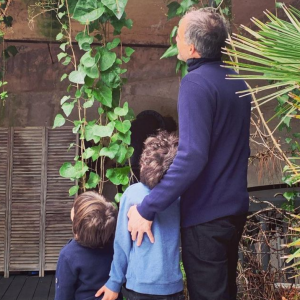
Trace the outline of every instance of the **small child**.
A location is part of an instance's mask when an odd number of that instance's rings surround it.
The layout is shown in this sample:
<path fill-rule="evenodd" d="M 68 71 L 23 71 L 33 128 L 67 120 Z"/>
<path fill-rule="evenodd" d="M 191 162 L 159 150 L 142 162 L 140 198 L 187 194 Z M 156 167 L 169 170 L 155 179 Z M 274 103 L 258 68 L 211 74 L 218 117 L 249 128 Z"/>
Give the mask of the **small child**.
<path fill-rule="evenodd" d="M 136 242 L 132 242 L 128 227 L 127 212 L 132 205 L 138 205 L 150 191 L 161 179 L 168 169 L 176 155 L 178 143 L 178 138 L 173 134 L 169 134 L 165 131 L 160 131 L 157 136 L 149 137 L 145 142 L 145 147 L 141 156 L 140 163 L 140 178 L 141 182 L 134 184 L 127 188 L 121 199 L 114 245 L 114 257 L 110 273 L 110 278 L 102 288 L 97 292 L 96 297 L 104 293 L 103 300 L 112 300 L 116 299 L 121 289 L 122 285 L 126 282 L 126 292 L 127 300 L 144 300 L 148 299 L 165 300 L 183 300 L 183 282 L 180 267 L 179 251 L 180 231 L 180 214 L 179 199 L 176 201 L 164 211 L 156 215 L 151 228 L 155 238 L 155 244 L 151 243 L 148 236 L 144 236 L 144 240 L 141 246 L 136 246 Z"/>
<path fill-rule="evenodd" d="M 56 287 L 55 300 L 90 300 L 95 299 L 95 294 L 98 287 L 104 284 L 108 280 L 110 268 L 113 257 L 113 241 L 117 217 L 117 210 L 112 203 L 106 201 L 104 197 L 94 192 L 85 192 L 77 197 L 74 202 L 74 206 L 71 211 L 71 218 L 73 222 L 73 230 L 74 238 L 61 250 L 57 264 L 56 277 Z"/>

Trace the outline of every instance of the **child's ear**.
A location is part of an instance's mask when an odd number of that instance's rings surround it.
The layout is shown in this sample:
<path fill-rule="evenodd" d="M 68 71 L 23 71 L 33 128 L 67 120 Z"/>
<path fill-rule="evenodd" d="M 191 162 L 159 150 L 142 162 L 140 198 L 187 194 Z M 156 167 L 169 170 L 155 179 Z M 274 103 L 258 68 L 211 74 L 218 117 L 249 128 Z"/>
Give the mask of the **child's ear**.
<path fill-rule="evenodd" d="M 74 216 L 74 207 L 72 207 L 70 214 L 71 221 L 73 222 Z"/>

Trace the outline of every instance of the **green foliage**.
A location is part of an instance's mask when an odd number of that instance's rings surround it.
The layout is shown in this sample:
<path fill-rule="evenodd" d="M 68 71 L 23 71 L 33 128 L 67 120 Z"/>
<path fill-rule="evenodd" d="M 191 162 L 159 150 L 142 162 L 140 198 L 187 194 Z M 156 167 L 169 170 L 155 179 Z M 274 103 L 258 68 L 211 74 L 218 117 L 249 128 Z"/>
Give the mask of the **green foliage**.
<path fill-rule="evenodd" d="M 2 91 L 0 93 L 0 99 L 4 102 L 2 102 L 4 106 L 6 100 L 8 97 L 8 93 L 9 92 L 5 91 L 4 87 L 7 83 L 4 79 L 6 68 L 6 63 L 7 59 L 8 59 L 15 56 L 18 52 L 17 48 L 15 46 L 11 45 L 5 48 L 4 37 L 7 28 L 12 26 L 13 21 L 13 17 L 8 15 L 8 9 L 10 4 L 11 3 L 6 1 L 2 1 L 0 15 L 0 42 L 2 42 L 2 65 L 0 73 L 0 87 L 2 87 Z"/>
<path fill-rule="evenodd" d="M 247 75 L 232 75 L 231 78 L 250 80 L 263 80 L 263 82 L 270 81 L 267 85 L 256 86 L 240 93 L 248 92 L 254 95 L 258 95 L 256 102 L 260 106 L 277 98 L 278 103 L 275 114 L 268 122 L 277 117 L 280 119 L 279 123 L 275 128 L 281 130 L 285 128 L 291 133 L 291 118 L 300 119 L 299 109 L 300 93 L 299 87 L 300 77 L 299 73 L 300 45 L 300 11 L 292 7 L 288 8 L 284 5 L 281 5 L 289 21 L 280 19 L 271 13 L 265 13 L 270 22 L 264 23 L 254 18 L 251 20 L 260 29 L 256 32 L 249 28 L 243 26 L 243 29 L 252 36 L 252 40 L 237 33 L 233 39 L 228 40 L 229 47 L 225 49 L 231 60 L 226 62 L 229 68 L 245 71 Z M 288 184 L 293 184 L 300 181 L 300 167 L 296 162 L 299 156 L 298 134 L 290 136 L 287 142 L 292 151 L 292 158 L 288 161 L 288 166 L 284 169 L 285 173 L 284 181 Z M 262 91 L 267 95 L 259 96 Z M 269 93 L 265 93 L 272 89 L 276 90 Z"/>
<path fill-rule="evenodd" d="M 56 9 L 57 16 L 61 21 L 61 32 L 57 34 L 56 40 L 61 41 L 60 49 L 63 51 L 57 55 L 58 60 L 64 65 L 71 63 L 74 67 L 69 74 L 63 74 L 60 80 L 68 79 L 71 83 L 67 90 L 68 94 L 62 97 L 60 102 L 63 113 L 56 116 L 54 122 L 54 128 L 62 126 L 68 121 L 74 124 L 73 133 L 79 135 L 79 154 L 75 159 L 75 163 L 65 162 L 60 169 L 60 175 L 79 182 L 68 191 L 70 195 L 76 194 L 79 190 L 96 189 L 102 194 L 104 181 L 110 180 L 114 185 L 122 185 L 125 189 L 129 182 L 130 167 L 125 165 L 127 160 L 133 155 L 133 148 L 129 146 L 131 133 L 130 129 L 131 125 L 130 121 L 134 118 L 132 111 L 129 107 L 127 102 L 121 105 L 120 93 L 123 83 L 122 75 L 127 71 L 121 67 L 129 61 L 135 50 L 127 46 L 119 59 L 114 49 L 121 43 L 120 37 L 114 38 L 108 42 L 108 35 L 106 31 L 108 24 L 113 25 L 115 34 L 119 34 L 123 26 L 131 28 L 133 22 L 126 18 L 125 9 L 128 0 L 64 0 L 60 0 Z M 83 53 L 79 60 L 75 57 L 71 38 L 69 17 L 85 25 L 84 30 L 77 34 L 75 39 Z M 98 112 L 97 119 L 87 120 L 87 109 L 92 109 Z M 115 167 L 104 171 L 107 159 L 115 161 Z M 92 46 L 95 37 L 102 42 L 101 46 Z M 76 107 L 78 112 L 78 118 L 70 120 L 66 118 L 76 115 L 73 112 Z M 121 194 L 117 193 L 115 200 L 119 201 Z"/>
<path fill-rule="evenodd" d="M 184 16 L 187 11 L 193 7 L 198 8 L 204 7 L 207 5 L 203 5 L 202 1 L 196 0 L 181 0 L 180 2 L 176 1 L 169 2 L 167 6 L 168 8 L 167 19 L 169 20 L 173 18 L 180 18 Z M 161 59 L 176 56 L 178 55 L 178 51 L 176 43 L 174 42 L 174 38 L 176 37 L 178 26 L 175 26 L 171 32 L 170 37 L 170 46 L 164 53 L 161 57 Z M 228 18 L 230 17 L 230 9 L 227 5 L 226 0 L 214 0 L 212 5 L 217 7 L 220 13 Z M 187 68 L 186 63 L 181 61 L 177 60 L 176 69 L 176 73 L 181 72 L 181 76 L 184 77 L 187 73 Z"/>

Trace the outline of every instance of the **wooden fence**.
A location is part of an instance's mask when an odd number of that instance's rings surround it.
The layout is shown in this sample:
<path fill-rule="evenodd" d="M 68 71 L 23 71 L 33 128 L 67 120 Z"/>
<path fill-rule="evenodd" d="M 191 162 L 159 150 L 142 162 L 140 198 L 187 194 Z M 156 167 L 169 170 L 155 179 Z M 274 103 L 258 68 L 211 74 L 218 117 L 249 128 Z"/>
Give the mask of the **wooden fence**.
<path fill-rule="evenodd" d="M 44 127 L 29 128 L 0 128 L 0 272 L 4 272 L 5 277 L 9 277 L 9 272 L 16 271 L 39 271 L 39 276 L 44 276 L 44 270 L 55 270 L 58 256 L 60 249 L 72 236 L 70 213 L 74 198 L 68 196 L 68 190 L 74 183 L 59 176 L 59 169 L 63 162 L 73 161 L 75 154 L 75 146 L 68 151 L 69 144 L 74 142 L 75 136 L 70 128 L 51 129 Z"/>

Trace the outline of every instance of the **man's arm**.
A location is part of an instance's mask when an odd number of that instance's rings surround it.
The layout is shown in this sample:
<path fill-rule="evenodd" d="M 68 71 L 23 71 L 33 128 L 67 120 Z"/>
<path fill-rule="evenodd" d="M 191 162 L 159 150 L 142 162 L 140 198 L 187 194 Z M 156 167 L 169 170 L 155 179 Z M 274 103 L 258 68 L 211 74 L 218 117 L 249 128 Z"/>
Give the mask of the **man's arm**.
<path fill-rule="evenodd" d="M 140 245 L 142 238 L 142 234 L 147 231 L 151 230 L 151 225 L 146 220 L 152 221 L 156 213 L 164 210 L 179 197 L 200 174 L 204 168 L 208 160 L 214 112 L 215 100 L 208 87 L 195 83 L 184 77 L 181 85 L 178 104 L 179 118 L 179 144 L 177 154 L 171 166 L 158 185 L 154 187 L 150 194 L 144 198 L 143 202 L 136 208 L 131 208 L 128 215 L 129 219 L 128 229 L 132 232 L 132 239 L 135 240 L 137 234 L 139 235 L 137 245 Z"/>

